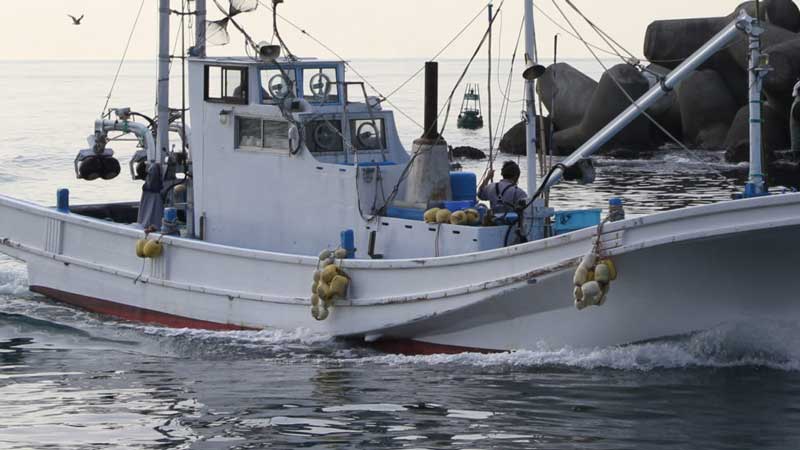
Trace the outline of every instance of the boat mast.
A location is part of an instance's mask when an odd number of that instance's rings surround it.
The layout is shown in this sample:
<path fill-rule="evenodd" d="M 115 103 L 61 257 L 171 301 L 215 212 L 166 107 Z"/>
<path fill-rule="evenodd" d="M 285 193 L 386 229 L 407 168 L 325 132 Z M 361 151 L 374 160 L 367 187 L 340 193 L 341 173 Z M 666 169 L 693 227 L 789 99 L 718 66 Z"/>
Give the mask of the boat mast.
<path fill-rule="evenodd" d="M 206 5 L 206 0 L 195 0 L 195 13 L 196 17 L 195 32 L 195 50 L 196 54 L 193 56 L 201 57 L 201 58 L 206 56 L 206 16 L 207 12 Z"/>
<path fill-rule="evenodd" d="M 158 64 L 157 97 L 157 137 L 156 142 L 155 163 L 162 164 L 169 148 L 169 74 L 170 52 L 170 0 L 159 0 L 159 43 Z"/>
<path fill-rule="evenodd" d="M 528 195 L 533 195 L 537 187 L 537 135 L 535 95 L 534 85 L 535 81 L 532 77 L 526 77 L 525 82 L 525 89 L 526 109 L 525 113 L 526 131 L 527 191 Z M 533 0 L 525 0 L 525 43 L 526 47 L 525 58 L 526 65 L 530 66 L 537 63 L 535 57 L 536 53 L 535 26 L 533 12 Z M 537 210 L 543 206 L 543 202 L 537 199 L 526 212 L 526 223 L 532 225 L 528 234 L 528 240 L 544 238 L 542 218 L 537 217 Z"/>

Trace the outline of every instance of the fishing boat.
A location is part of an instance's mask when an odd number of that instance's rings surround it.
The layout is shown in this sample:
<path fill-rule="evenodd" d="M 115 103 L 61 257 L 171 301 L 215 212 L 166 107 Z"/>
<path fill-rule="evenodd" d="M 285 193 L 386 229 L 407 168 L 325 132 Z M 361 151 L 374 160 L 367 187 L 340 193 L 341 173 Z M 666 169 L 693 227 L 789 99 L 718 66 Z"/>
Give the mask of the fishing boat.
<path fill-rule="evenodd" d="M 759 50 L 760 23 L 744 13 L 571 155 L 537 180 L 535 83 L 543 68 L 535 61 L 533 1 L 525 1 L 527 174 L 530 203 L 518 206 L 518 220 L 475 223 L 476 183 L 474 175 L 450 172 L 447 144 L 438 129 L 436 64 L 427 64 L 425 131 L 408 153 L 398 138 L 394 116 L 378 98 L 367 95 L 364 83 L 347 80 L 344 60 L 295 58 L 285 46 L 250 43 L 254 57 L 213 57 L 206 53 L 207 30 L 236 22 L 232 16 L 206 25 L 206 1 L 195 0 L 196 44 L 188 56 L 189 113 L 169 109 L 169 0 L 159 0 L 160 31 L 157 117 L 138 122 L 139 113 L 123 107 L 96 121 L 87 148 L 79 152 L 73 168 L 79 178 L 101 183 L 125 168 L 109 146 L 109 133 L 133 134 L 142 146 L 126 166 L 142 186 L 141 202 L 70 205 L 67 190 L 59 190 L 55 208 L 0 195 L 0 251 L 27 263 L 30 289 L 49 298 L 103 314 L 166 326 L 217 329 L 305 329 L 411 352 L 497 351 L 558 346 L 589 347 L 622 344 L 704 330 L 729 321 L 800 317 L 795 259 L 800 249 L 800 193 L 769 194 L 761 171 L 760 122 L 761 81 L 766 71 Z M 543 195 L 688 74 L 744 32 L 750 40 L 751 155 L 750 178 L 740 199 L 612 221 L 585 213 L 553 221 L 555 211 L 544 204 Z"/>
<path fill-rule="evenodd" d="M 457 120 L 457 124 L 458 128 L 475 130 L 483 127 L 484 123 L 481 111 L 479 86 L 476 84 L 468 84 L 465 90 L 459 114 Z"/>

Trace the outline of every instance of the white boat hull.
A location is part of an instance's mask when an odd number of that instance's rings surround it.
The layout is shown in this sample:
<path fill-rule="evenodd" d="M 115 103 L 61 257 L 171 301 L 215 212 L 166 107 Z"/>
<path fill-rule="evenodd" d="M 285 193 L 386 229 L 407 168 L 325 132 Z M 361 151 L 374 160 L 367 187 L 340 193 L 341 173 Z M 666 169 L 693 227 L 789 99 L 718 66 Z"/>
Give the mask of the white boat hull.
<path fill-rule="evenodd" d="M 348 301 L 336 304 L 329 319 L 319 323 L 310 316 L 309 293 L 316 258 L 256 251 L 165 237 L 165 256 L 145 262 L 134 255 L 134 243 L 143 233 L 130 227 L 90 219 L 0 197 L 0 251 L 28 262 L 30 288 L 56 299 L 106 314 L 167 325 L 212 328 L 305 328 L 338 336 L 387 341 L 412 341 L 431 345 L 410 348 L 419 351 L 451 349 L 503 350 L 557 346 L 589 347 L 628 343 L 707 329 L 724 322 L 756 318 L 800 319 L 798 264 L 795 259 L 800 252 L 800 194 L 789 194 L 690 208 L 609 224 L 602 235 L 603 247 L 614 259 L 621 273 L 605 305 L 578 312 L 572 304 L 572 275 L 577 259 L 589 250 L 596 230 L 592 229 L 518 246 L 459 256 L 413 260 L 347 260 L 344 266 L 354 280 Z"/>

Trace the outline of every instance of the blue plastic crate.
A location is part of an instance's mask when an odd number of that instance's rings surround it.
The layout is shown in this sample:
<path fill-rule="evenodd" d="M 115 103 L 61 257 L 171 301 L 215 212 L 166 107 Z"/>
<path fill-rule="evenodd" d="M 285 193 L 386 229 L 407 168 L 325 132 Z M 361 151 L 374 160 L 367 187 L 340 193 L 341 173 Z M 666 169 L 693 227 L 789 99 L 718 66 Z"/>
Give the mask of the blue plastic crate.
<path fill-rule="evenodd" d="M 477 194 L 477 179 L 476 174 L 469 172 L 450 172 L 450 179 L 453 201 L 475 201 Z"/>
<path fill-rule="evenodd" d="M 598 208 L 599 209 L 569 210 L 556 212 L 553 223 L 552 228 L 555 235 L 560 235 L 586 228 L 596 226 L 600 224 L 602 210 Z"/>
<path fill-rule="evenodd" d="M 453 212 L 465 209 L 474 207 L 476 203 L 474 200 L 459 200 L 455 201 L 443 201 L 443 207 Z"/>
<path fill-rule="evenodd" d="M 405 219 L 409 220 L 413 220 L 422 221 L 424 218 L 424 210 L 420 209 L 390 206 L 386 208 L 386 216 L 388 217 Z"/>

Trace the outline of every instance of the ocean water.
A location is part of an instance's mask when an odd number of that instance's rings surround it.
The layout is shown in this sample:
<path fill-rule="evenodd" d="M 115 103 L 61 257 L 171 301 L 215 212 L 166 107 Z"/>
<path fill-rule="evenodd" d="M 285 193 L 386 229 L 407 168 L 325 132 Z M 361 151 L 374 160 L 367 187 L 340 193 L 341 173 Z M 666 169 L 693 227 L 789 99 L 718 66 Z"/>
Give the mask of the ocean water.
<path fill-rule="evenodd" d="M 626 346 L 582 350 L 546 347 L 509 353 L 414 356 L 384 354 L 356 343 L 340 341 L 304 330 L 227 332 L 170 329 L 120 321 L 67 307 L 28 292 L 24 265 L 0 256 L 0 449 L 63 448 L 330 449 L 334 448 L 429 449 L 787 449 L 800 447 L 800 326 L 794 317 L 778 323 L 730 323 L 691 335 Z M 109 183 L 75 181 L 71 163 L 102 107 L 116 67 L 115 62 L 0 62 L 0 178 L 1 193 L 51 204 L 57 187 L 70 187 L 73 203 L 137 199 L 139 185 L 122 176 Z M 728 199 L 740 181 L 719 174 L 737 169 L 722 162 L 721 154 L 661 149 L 651 159 L 620 162 L 599 158 L 597 182 L 591 186 L 560 185 L 551 198 L 558 208 L 602 207 L 610 196 L 623 196 L 630 216 Z M 147 114 L 153 110 L 154 66 L 151 62 L 129 62 L 124 68 L 110 106 L 130 106 Z M 421 61 L 355 60 L 352 64 L 386 94 L 422 65 Z M 418 78 L 391 98 L 398 107 L 419 122 L 422 115 L 422 78 Z M 454 110 L 445 135 L 449 143 L 488 149 L 488 130 L 457 131 Z M 448 60 L 440 68 L 443 101 L 465 61 Z M 398 115 L 399 133 L 406 146 L 421 132 L 411 120 Z M 520 117 L 519 86 L 510 91 L 508 127 Z M 500 111 L 505 75 L 494 81 L 494 109 Z M 479 62 L 466 80 L 485 84 L 485 63 Z M 133 149 L 127 141 L 112 146 L 124 159 Z M 486 163 L 461 161 L 465 169 L 482 173 Z M 600 72 L 587 61 L 571 61 L 595 77 Z"/>

